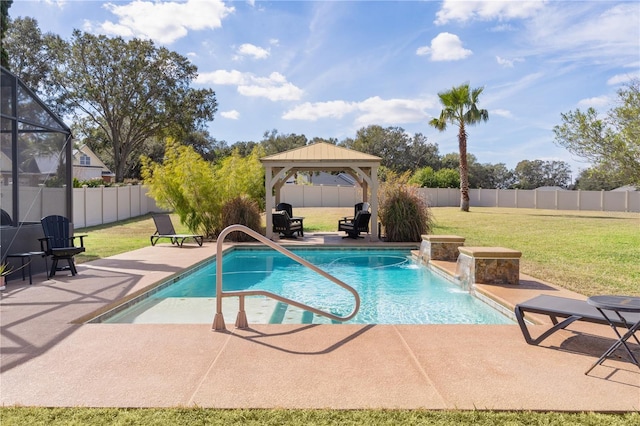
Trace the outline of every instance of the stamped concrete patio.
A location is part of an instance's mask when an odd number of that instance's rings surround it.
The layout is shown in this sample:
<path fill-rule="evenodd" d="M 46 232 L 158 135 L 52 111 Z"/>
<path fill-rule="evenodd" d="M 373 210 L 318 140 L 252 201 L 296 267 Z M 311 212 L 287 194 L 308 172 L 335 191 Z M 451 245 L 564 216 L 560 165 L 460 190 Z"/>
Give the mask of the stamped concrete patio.
<path fill-rule="evenodd" d="M 215 254 L 215 245 L 207 242 L 202 248 L 192 245 L 179 248 L 162 244 L 79 265 L 77 277 L 59 275 L 48 281 L 43 273 L 34 277 L 34 285 L 14 279 L 7 284 L 0 303 L 1 341 L 0 403 L 4 405 L 45 406 L 146 407 L 192 406 L 227 408 L 395 408 L 604 411 L 640 411 L 640 369 L 623 358 L 607 360 L 587 376 L 583 373 L 613 342 L 614 333 L 606 326 L 574 323 L 569 329 L 556 333 L 540 346 L 527 346 L 517 325 L 251 325 L 250 329 L 236 330 L 230 323 L 226 332 L 212 332 L 210 324 L 186 325 L 131 324 L 83 324 L 93 314 Z M 522 275 L 520 286 L 483 286 L 482 290 L 511 309 L 516 303 L 542 293 L 585 299 L 584 297 Z M 308 234 L 302 244 L 355 244 L 334 234 Z"/>

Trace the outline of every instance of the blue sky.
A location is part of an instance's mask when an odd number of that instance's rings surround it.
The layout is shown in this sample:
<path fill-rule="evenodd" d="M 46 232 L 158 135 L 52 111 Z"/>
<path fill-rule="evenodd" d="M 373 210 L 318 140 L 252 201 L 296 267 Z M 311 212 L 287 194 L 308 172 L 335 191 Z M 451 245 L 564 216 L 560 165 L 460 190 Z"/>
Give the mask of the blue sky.
<path fill-rule="evenodd" d="M 93 1 L 15 0 L 9 11 L 11 17 L 28 16 L 35 18 L 44 32 L 49 31 L 68 39 L 73 29 L 115 36 L 149 38 L 189 58 L 198 67 L 199 76 L 195 86 L 215 89 L 219 106 L 209 130 L 214 138 L 228 142 L 261 140 L 265 130 L 330 138 L 354 137 L 358 129 L 371 124 L 403 127 L 409 134 L 420 133 L 439 146 L 440 155 L 457 151 L 457 127 L 441 133 L 430 127 L 427 122 L 441 111 L 437 93 L 468 81 L 472 87 L 485 87 L 479 105 L 489 111 L 489 121 L 469 128 L 468 149 L 482 163 L 504 163 L 511 169 L 521 160 L 556 160 L 569 162 L 575 174 L 589 166 L 554 144 L 553 126 L 560 124 L 560 113 L 592 106 L 603 113 L 612 107 L 618 89 L 631 78 L 640 78 L 640 1 L 240 1 L 200 0 L 174 1 Z"/>

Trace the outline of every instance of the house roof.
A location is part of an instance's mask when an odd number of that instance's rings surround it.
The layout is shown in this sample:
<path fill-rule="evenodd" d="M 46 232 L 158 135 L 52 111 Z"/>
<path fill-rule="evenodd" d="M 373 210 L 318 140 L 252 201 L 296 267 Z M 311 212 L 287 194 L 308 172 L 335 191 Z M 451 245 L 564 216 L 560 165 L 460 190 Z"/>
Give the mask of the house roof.
<path fill-rule="evenodd" d="M 311 174 L 309 178 L 311 185 L 340 186 L 355 186 L 356 181 L 352 177 L 345 173 L 340 173 L 336 175 L 331 174 L 326 172 L 319 172 Z"/>
<path fill-rule="evenodd" d="M 279 162 L 284 161 L 299 162 L 346 161 L 344 162 L 359 161 L 380 162 L 382 159 L 376 156 L 322 142 L 317 143 L 294 149 L 262 158 L 261 162 Z"/>
<path fill-rule="evenodd" d="M 626 186 L 619 187 L 612 190 L 613 191 L 621 192 L 624 191 L 637 191 L 638 189 L 633 185 L 624 185 Z"/>

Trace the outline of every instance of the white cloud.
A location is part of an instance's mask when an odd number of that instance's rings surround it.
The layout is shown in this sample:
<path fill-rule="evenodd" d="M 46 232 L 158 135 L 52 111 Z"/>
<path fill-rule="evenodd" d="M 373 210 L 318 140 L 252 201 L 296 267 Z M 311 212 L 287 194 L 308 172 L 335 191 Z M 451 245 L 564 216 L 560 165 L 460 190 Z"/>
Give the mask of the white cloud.
<path fill-rule="evenodd" d="M 570 8 L 563 3 L 558 1 L 527 23 L 528 36 L 533 48 L 546 54 L 557 53 L 561 59 L 571 62 L 587 59 L 601 63 L 605 61 L 611 66 L 615 65 L 622 66 L 638 59 L 638 48 L 640 12 L 637 2 L 625 2 L 611 6 L 605 10 L 601 9 L 608 6 L 608 2 L 572 2 Z"/>
<path fill-rule="evenodd" d="M 511 60 L 497 56 L 496 55 L 496 60 L 498 64 L 504 67 L 511 68 L 513 68 L 515 62 L 521 62 L 525 61 L 521 58 L 516 58 Z"/>
<path fill-rule="evenodd" d="M 394 99 L 384 100 L 376 96 L 365 100 L 358 105 L 358 110 L 363 113 L 355 120 L 356 125 L 363 126 L 373 124 L 413 123 L 425 120 L 430 116 L 423 110 L 427 108 L 432 108 L 436 105 L 435 102 L 424 99 Z"/>
<path fill-rule="evenodd" d="M 438 103 L 433 99 L 390 99 L 386 100 L 376 96 L 360 102 L 333 101 L 312 103 L 307 102 L 297 106 L 284 113 L 282 118 L 286 120 L 295 120 L 314 121 L 325 118 L 341 119 L 348 114 L 356 113 L 354 123 L 359 126 L 370 124 L 390 124 L 420 122 L 427 119 L 429 115 L 424 110 L 428 108 L 434 108 Z"/>
<path fill-rule="evenodd" d="M 228 111 L 225 111 L 220 113 L 221 116 L 225 118 L 234 120 L 238 120 L 240 116 L 240 113 L 236 110 L 232 110 Z"/>
<path fill-rule="evenodd" d="M 358 108 L 356 103 L 341 101 L 329 101 L 327 102 L 322 102 L 312 103 L 306 102 L 293 108 L 283 114 L 282 118 L 286 120 L 293 120 L 316 121 L 321 118 L 330 118 L 341 119 L 347 114 L 353 112 Z"/>
<path fill-rule="evenodd" d="M 266 49 L 253 45 L 254 44 L 245 43 L 240 46 L 237 51 L 238 55 L 233 59 L 240 59 L 247 56 L 253 57 L 255 59 L 265 59 L 270 55 L 270 51 Z"/>
<path fill-rule="evenodd" d="M 202 84 L 235 85 L 243 84 L 250 79 L 250 74 L 241 72 L 236 70 L 229 71 L 223 70 L 215 70 L 217 71 L 206 73 L 200 73 L 196 79 L 196 83 Z"/>
<path fill-rule="evenodd" d="M 442 25 L 452 21 L 458 21 L 465 22 L 471 20 L 492 20 L 496 19 L 502 21 L 512 19 L 523 19 L 535 15 L 537 11 L 544 7 L 545 0 L 517 1 L 509 0 L 497 1 L 499 0 L 471 1 L 444 0 L 442 7 L 436 14 L 437 18 L 434 22 L 438 25 Z"/>
<path fill-rule="evenodd" d="M 635 78 L 636 79 L 640 78 L 640 72 L 636 72 L 634 73 L 618 74 L 608 79 L 607 82 L 608 85 L 616 85 L 629 82 Z"/>
<path fill-rule="evenodd" d="M 85 23 L 85 29 L 112 35 L 127 37 L 149 38 L 161 44 L 169 44 L 187 35 L 189 30 L 215 29 L 222 27 L 222 20 L 234 11 L 234 7 L 228 7 L 220 0 L 189 0 L 185 2 L 170 1 L 164 2 L 157 2 L 137 0 L 126 4 L 105 3 L 104 8 L 117 16 L 118 20 L 114 22 L 108 20 L 101 23 Z"/>
<path fill-rule="evenodd" d="M 608 96 L 604 95 L 602 96 L 594 97 L 580 100 L 578 103 L 578 107 L 589 108 L 587 107 L 599 108 L 604 107 L 610 104 L 613 100 Z"/>
<path fill-rule="evenodd" d="M 489 31 L 492 32 L 510 32 L 515 31 L 515 27 L 510 24 L 501 24 L 491 28 Z"/>
<path fill-rule="evenodd" d="M 473 51 L 462 48 L 462 42 L 458 36 L 447 32 L 439 33 L 434 39 L 431 40 L 431 45 L 419 47 L 416 51 L 417 55 L 422 56 L 431 54 L 431 61 L 451 61 L 460 60 L 472 55 Z"/>
<path fill-rule="evenodd" d="M 213 72 L 200 74 L 196 80 L 196 83 L 203 84 L 233 85 L 237 86 L 238 93 L 244 96 L 253 97 L 264 97 L 273 101 L 288 100 L 298 100 L 302 97 L 303 91 L 291 83 L 287 81 L 283 75 L 277 72 L 273 72 L 267 77 L 258 77 L 250 73 L 245 73 L 235 70 L 230 71 L 222 70 L 218 70 Z"/>
<path fill-rule="evenodd" d="M 492 115 L 496 115 L 502 117 L 508 118 L 512 118 L 513 116 L 511 112 L 512 111 L 501 109 L 490 110 L 490 116 Z"/>
<path fill-rule="evenodd" d="M 56 6 L 61 9 L 64 9 L 68 2 L 67 0 L 45 0 L 45 3 L 49 5 L 53 5 Z"/>

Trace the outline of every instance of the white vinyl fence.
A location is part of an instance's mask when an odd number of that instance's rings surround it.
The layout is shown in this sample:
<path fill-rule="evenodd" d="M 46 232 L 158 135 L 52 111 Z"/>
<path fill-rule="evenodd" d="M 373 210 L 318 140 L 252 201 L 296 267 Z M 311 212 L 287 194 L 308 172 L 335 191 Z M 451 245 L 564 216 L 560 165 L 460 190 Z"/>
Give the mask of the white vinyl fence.
<path fill-rule="evenodd" d="M 125 185 L 127 186 L 103 187 L 92 188 L 86 187 L 73 189 L 73 222 L 75 228 L 80 228 L 110 223 L 162 210 L 156 206 L 155 200 L 147 196 L 148 189 L 141 185 Z"/>
<path fill-rule="evenodd" d="M 470 189 L 470 207 L 495 207 L 564 210 L 610 211 L 621 212 L 640 212 L 640 191 L 589 191 L 549 190 L 522 190 Z M 294 185 L 286 185 L 282 188 L 281 201 L 289 203 L 297 207 L 346 207 L 362 201 L 362 188 L 350 187 Z M 460 189 L 444 188 L 420 188 L 419 193 L 428 204 L 433 207 L 460 206 Z"/>
<path fill-rule="evenodd" d="M 470 207 L 490 207 L 523 208 L 557 210 L 573 210 L 627 212 L 640 212 L 640 191 L 574 191 L 471 189 L 470 194 Z M 129 185 L 120 187 L 73 188 L 73 222 L 75 228 L 80 228 L 110 223 L 162 210 L 158 207 L 153 199 L 147 196 L 148 189 L 141 185 Z M 362 200 L 362 189 L 358 187 L 287 185 L 281 191 L 281 201 L 289 203 L 296 207 L 350 207 Z M 418 193 L 433 207 L 459 207 L 460 197 L 459 189 L 420 188 Z"/>

